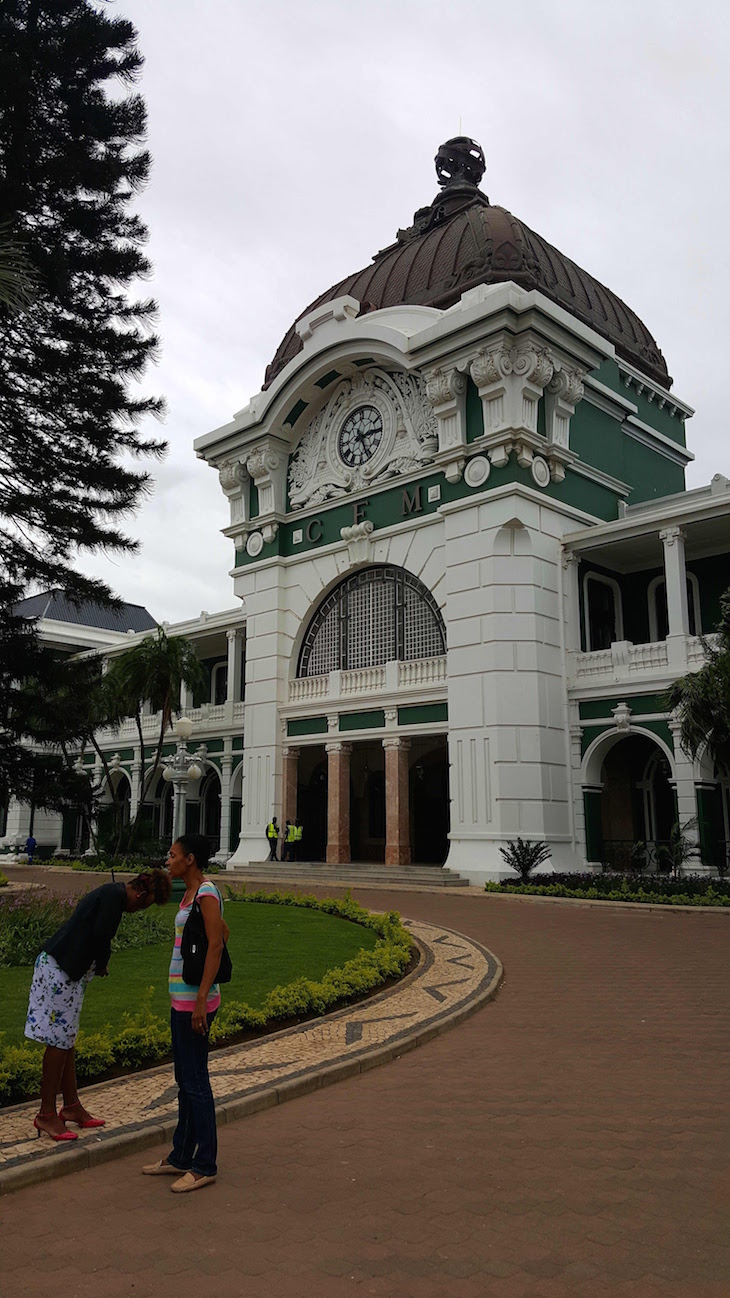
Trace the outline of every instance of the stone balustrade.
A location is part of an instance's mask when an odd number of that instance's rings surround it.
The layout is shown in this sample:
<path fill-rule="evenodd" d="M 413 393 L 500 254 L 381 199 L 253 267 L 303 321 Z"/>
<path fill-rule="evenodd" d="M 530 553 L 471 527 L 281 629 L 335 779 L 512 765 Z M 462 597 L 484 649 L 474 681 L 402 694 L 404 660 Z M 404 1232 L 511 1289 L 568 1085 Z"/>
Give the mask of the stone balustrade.
<path fill-rule="evenodd" d="M 395 693 L 404 689 L 419 690 L 437 686 L 444 687 L 447 679 L 447 659 L 445 655 L 426 659 L 402 661 L 359 669 L 345 670 L 324 675 L 299 678 L 289 681 L 288 704 L 295 705 L 314 703 L 320 700 L 335 701 L 341 698 L 351 699 L 360 695 L 372 697 L 374 693 Z"/>
<path fill-rule="evenodd" d="M 597 682 L 603 680 L 624 680 L 638 676 L 655 674 L 665 676 L 670 669 L 669 646 L 667 640 L 634 645 L 627 641 L 616 642 L 608 649 L 568 654 L 568 680 L 574 686 Z M 706 657 L 702 640 L 698 637 L 686 637 L 685 644 L 687 665 L 702 666 Z M 703 639 L 711 644 L 717 643 L 717 635 L 709 635 Z"/>

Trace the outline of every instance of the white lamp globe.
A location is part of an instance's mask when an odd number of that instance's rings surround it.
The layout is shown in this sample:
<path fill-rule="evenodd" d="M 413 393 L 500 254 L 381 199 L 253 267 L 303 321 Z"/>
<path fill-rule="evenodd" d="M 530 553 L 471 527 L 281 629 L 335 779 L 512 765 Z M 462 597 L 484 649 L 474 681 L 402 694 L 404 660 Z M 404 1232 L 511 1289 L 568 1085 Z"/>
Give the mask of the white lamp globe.
<path fill-rule="evenodd" d="M 193 730 L 193 722 L 186 717 L 182 717 L 177 720 L 175 727 L 175 732 L 180 739 L 184 741 L 190 738 Z"/>
<path fill-rule="evenodd" d="M 163 767 L 162 777 L 165 782 L 169 782 L 173 779 L 172 773 L 169 767 Z"/>
<path fill-rule="evenodd" d="M 202 774 L 202 770 L 197 764 L 193 763 L 188 769 L 187 775 L 190 780 L 196 781 L 200 779 Z"/>

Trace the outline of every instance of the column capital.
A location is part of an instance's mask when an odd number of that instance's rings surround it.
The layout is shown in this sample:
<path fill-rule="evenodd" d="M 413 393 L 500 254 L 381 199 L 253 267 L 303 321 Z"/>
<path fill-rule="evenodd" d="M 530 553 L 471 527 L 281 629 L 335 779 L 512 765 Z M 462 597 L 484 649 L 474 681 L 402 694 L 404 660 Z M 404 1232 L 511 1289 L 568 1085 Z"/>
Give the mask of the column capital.
<path fill-rule="evenodd" d="M 443 369 L 439 367 L 429 373 L 426 383 L 426 396 L 433 407 L 437 408 L 457 399 L 466 392 L 467 382 L 467 377 L 456 368 L 449 368 Z"/>
<path fill-rule="evenodd" d="M 350 743 L 346 743 L 338 740 L 325 743 L 325 749 L 327 753 L 351 753 L 353 745 Z"/>
<path fill-rule="evenodd" d="M 402 737 L 392 736 L 394 737 L 386 737 L 382 739 L 382 745 L 384 748 L 401 749 L 406 750 L 410 748 L 411 744 L 410 739 Z"/>
<path fill-rule="evenodd" d="M 229 642 L 234 641 L 240 636 L 241 632 L 241 628 L 229 628 L 226 632 L 226 637 Z"/>
<path fill-rule="evenodd" d="M 561 560 L 563 568 L 567 570 L 570 567 L 575 565 L 576 569 L 580 562 L 580 556 L 570 549 L 563 550 Z"/>
<path fill-rule="evenodd" d="M 294 746 L 285 746 L 283 750 L 283 756 L 286 758 L 296 759 L 300 756 L 301 748 Z"/>
<path fill-rule="evenodd" d="M 659 538 L 665 547 L 672 546 L 678 540 L 684 541 L 686 535 L 682 528 L 678 526 L 671 526 L 659 531 Z"/>

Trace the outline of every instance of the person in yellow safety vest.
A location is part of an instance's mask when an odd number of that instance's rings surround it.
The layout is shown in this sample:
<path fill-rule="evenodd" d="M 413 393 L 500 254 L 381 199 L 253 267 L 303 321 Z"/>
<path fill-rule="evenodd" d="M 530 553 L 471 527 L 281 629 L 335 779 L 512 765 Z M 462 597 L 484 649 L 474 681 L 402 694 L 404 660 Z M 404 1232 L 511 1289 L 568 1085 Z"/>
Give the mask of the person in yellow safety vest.
<path fill-rule="evenodd" d="M 288 859 L 293 860 L 294 856 L 296 836 L 296 831 L 294 822 L 287 820 L 283 837 L 284 839 L 281 854 L 281 861 Z"/>
<path fill-rule="evenodd" d="M 279 835 L 279 828 L 276 816 L 274 816 L 267 826 L 266 831 L 267 842 L 270 850 L 268 861 L 277 860 L 276 851 Z"/>
<path fill-rule="evenodd" d="M 301 845 L 303 833 L 303 828 L 300 821 L 296 820 L 295 823 L 295 860 L 301 860 Z"/>

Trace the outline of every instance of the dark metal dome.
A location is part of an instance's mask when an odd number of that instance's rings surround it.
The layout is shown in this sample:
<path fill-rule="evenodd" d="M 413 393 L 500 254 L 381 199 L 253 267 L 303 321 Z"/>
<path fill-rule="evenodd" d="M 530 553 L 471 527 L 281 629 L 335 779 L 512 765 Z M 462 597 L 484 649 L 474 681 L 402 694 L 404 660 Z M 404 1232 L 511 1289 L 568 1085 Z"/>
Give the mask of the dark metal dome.
<path fill-rule="evenodd" d="M 463 292 L 478 285 L 510 281 L 540 292 L 614 344 L 618 355 L 665 388 L 672 385 L 661 350 L 640 319 L 621 299 L 505 209 L 491 204 L 478 185 L 484 170 L 483 154 L 478 144 L 466 137 L 457 137 L 441 145 L 436 157 L 437 175 L 442 189 L 430 206 L 415 212 L 413 226 L 398 232 L 396 242 L 375 255 L 372 264 L 338 282 L 307 307 L 302 316 L 326 302 L 348 293 L 361 303 L 361 315 L 377 309 L 404 304 L 423 305 L 445 309 L 456 303 Z M 264 388 L 268 387 L 285 365 L 301 350 L 302 344 L 292 325 L 266 371 Z"/>

